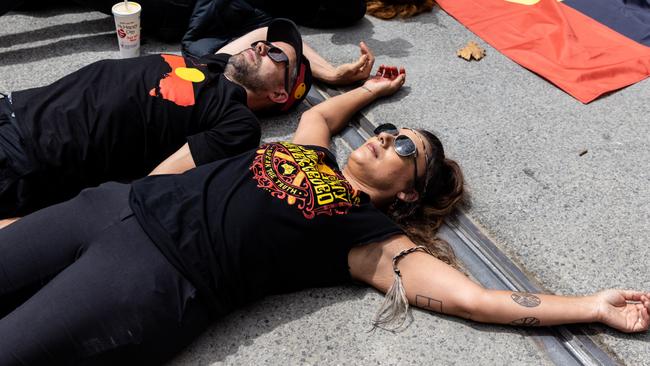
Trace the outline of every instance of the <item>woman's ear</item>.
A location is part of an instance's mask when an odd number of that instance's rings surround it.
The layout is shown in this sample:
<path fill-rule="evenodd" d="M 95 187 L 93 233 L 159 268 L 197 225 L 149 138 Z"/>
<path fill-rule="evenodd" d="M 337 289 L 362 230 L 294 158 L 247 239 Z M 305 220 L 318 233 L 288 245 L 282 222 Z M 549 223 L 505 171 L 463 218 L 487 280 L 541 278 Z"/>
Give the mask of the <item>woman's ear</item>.
<path fill-rule="evenodd" d="M 286 91 L 282 88 L 280 88 L 269 92 L 268 96 L 270 100 L 274 102 L 274 103 L 281 104 L 285 103 L 288 99 L 288 95 Z"/>
<path fill-rule="evenodd" d="M 407 191 L 403 191 L 398 193 L 397 196 L 398 199 L 407 202 L 413 202 L 417 201 L 419 197 L 419 193 L 415 190 L 414 189 L 410 189 Z"/>

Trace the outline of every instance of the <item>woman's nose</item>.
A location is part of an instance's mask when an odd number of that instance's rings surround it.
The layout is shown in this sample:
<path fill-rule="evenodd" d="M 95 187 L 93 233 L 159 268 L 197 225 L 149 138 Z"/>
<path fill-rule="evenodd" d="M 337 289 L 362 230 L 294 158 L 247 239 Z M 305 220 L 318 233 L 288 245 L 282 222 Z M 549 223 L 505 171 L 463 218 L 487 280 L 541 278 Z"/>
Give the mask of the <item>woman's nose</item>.
<path fill-rule="evenodd" d="M 385 147 L 390 146 L 395 138 L 394 136 L 390 134 L 385 132 L 381 132 L 377 137 L 382 147 Z"/>

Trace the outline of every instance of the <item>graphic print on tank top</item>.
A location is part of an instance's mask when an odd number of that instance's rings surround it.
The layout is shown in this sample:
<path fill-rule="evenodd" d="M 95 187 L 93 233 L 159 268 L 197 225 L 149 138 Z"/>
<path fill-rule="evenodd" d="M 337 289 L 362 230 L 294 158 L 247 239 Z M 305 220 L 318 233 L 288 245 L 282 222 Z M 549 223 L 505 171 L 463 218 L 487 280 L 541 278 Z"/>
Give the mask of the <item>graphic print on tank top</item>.
<path fill-rule="evenodd" d="M 323 151 L 314 150 L 303 146 L 285 142 L 262 145 L 256 152 L 253 163 L 250 168 L 257 183 L 257 187 L 266 190 L 273 196 L 300 210 L 306 219 L 313 219 L 316 215 L 323 214 L 329 215 L 338 214 L 346 214 L 353 205 L 358 206 L 360 202 L 359 192 L 355 191 L 338 170 L 335 170 L 325 163 L 326 155 Z"/>

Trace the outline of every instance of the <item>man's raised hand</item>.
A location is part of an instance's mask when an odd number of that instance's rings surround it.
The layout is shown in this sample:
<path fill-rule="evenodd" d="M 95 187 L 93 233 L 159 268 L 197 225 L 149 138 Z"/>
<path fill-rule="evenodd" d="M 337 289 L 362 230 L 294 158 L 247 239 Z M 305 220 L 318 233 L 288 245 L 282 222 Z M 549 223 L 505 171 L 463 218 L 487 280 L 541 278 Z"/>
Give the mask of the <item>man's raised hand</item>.
<path fill-rule="evenodd" d="M 366 79 L 369 77 L 374 64 L 375 58 L 372 52 L 364 42 L 360 42 L 359 46 L 360 50 L 360 54 L 359 59 L 355 62 L 343 64 L 335 68 L 335 78 L 332 83 L 336 85 L 343 85 L 350 84 L 357 81 Z"/>

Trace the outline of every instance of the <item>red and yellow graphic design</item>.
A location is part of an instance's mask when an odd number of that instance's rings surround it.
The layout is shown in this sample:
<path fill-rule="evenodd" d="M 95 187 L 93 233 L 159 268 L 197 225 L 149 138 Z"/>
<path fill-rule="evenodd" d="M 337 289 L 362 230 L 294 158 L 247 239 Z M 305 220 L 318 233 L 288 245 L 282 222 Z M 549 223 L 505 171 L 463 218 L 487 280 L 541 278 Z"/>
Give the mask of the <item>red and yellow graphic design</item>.
<path fill-rule="evenodd" d="M 294 206 L 302 212 L 305 218 L 312 219 L 319 214 L 331 215 L 336 214 L 346 214 L 351 206 L 359 204 L 360 198 L 358 194 L 338 171 L 334 170 L 324 163 L 325 153 L 287 142 L 265 144 L 258 149 L 250 169 L 253 173 L 253 178 L 258 182 L 258 187 L 267 190 L 272 196 L 286 201 L 289 205 Z"/>
<path fill-rule="evenodd" d="M 187 67 L 183 57 L 175 55 L 160 55 L 171 69 L 171 72 L 165 75 L 160 81 L 158 87 L 150 90 L 149 95 L 156 97 L 161 97 L 174 103 L 180 106 L 193 106 L 195 102 L 193 84 L 205 80 L 205 75 L 198 68 Z"/>

